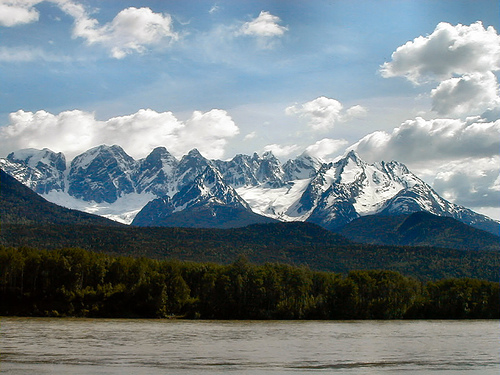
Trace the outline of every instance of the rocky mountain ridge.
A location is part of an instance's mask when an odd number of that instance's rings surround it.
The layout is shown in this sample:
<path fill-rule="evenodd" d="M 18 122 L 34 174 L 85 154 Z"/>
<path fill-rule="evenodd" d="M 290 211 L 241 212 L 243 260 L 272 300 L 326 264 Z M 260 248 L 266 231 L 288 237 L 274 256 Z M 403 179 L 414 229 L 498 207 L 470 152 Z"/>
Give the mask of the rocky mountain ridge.
<path fill-rule="evenodd" d="M 135 217 L 148 217 L 148 221 L 137 225 L 160 225 L 155 219 L 184 211 L 196 209 L 197 215 L 205 215 L 202 221 L 210 226 L 210 220 L 217 223 L 217 214 L 223 206 L 226 219 L 237 211 L 239 216 L 243 211 L 254 214 L 253 218 L 259 222 L 261 217 L 282 221 L 306 221 L 334 231 L 361 216 L 374 215 L 398 215 L 424 211 L 437 215 L 452 217 L 466 224 L 498 234 L 498 222 L 443 199 L 427 184 L 409 171 L 407 167 L 396 161 L 368 164 L 352 151 L 334 163 L 325 163 L 305 153 L 283 164 L 270 152 L 261 155 L 238 155 L 228 161 L 206 159 L 195 148 L 178 160 L 163 147 L 156 148 L 145 158 L 136 161 L 119 146 L 102 145 L 91 149 L 74 158 L 67 167 L 64 155 L 45 149 L 41 150 L 29 149 L 17 151 L 0 160 L 0 167 L 25 185 L 53 202 L 64 206 L 98 214 L 132 224 Z M 228 220 L 234 225 L 239 225 L 233 220 Z M 182 221 L 175 224 L 182 226 Z"/>

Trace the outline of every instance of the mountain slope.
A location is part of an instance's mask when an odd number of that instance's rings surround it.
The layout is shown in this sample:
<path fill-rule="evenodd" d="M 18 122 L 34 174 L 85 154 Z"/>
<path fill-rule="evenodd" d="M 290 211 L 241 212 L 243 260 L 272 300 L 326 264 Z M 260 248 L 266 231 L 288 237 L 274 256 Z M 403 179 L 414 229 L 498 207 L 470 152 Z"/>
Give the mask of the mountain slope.
<path fill-rule="evenodd" d="M 185 186 L 171 198 L 167 196 L 153 200 L 144 207 L 137 215 L 131 225 L 144 226 L 195 227 L 200 228 L 225 228 L 240 227 L 257 223 L 269 223 L 275 220 L 253 213 L 248 205 L 236 192 L 232 187 L 224 182 L 221 173 L 210 164 L 205 169 L 192 183 Z"/>
<path fill-rule="evenodd" d="M 338 233 L 355 242 L 374 244 L 405 246 L 428 246 L 459 249 L 464 250 L 489 250 L 500 251 L 500 237 L 464 224 L 450 217 L 441 217 L 422 211 L 406 215 L 388 216 L 373 215 L 361 217 L 351 222 L 339 230 Z"/>
<path fill-rule="evenodd" d="M 47 201 L 39 195 L 35 193 L 2 170 L 0 170 L 0 214 L 2 225 L 9 224 L 30 224 L 89 225 L 114 226 L 121 225 L 117 223 L 99 216 L 86 213 L 61 207 Z"/>

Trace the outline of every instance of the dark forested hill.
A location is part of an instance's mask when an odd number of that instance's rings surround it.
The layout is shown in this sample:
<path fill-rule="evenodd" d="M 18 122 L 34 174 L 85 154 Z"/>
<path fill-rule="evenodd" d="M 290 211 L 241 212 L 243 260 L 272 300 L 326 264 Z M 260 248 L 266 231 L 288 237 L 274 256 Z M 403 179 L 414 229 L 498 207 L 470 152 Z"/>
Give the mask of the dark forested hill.
<path fill-rule="evenodd" d="M 443 217 L 424 212 L 417 212 L 409 215 L 393 216 L 382 216 L 378 215 L 361 217 L 344 226 L 338 233 L 355 242 L 361 243 L 402 246 L 427 246 L 460 249 L 465 250 L 500 250 L 500 237 L 464 224 L 450 217 Z"/>
<path fill-rule="evenodd" d="M 153 228 L 129 227 L 113 227 L 77 225 L 2 225 L 1 229 L 0 244 L 7 246 L 29 246 L 41 249 L 50 249 L 74 247 L 117 255 L 129 255 L 163 259 L 173 259 L 226 264 L 233 262 L 241 255 L 246 256 L 250 262 L 258 264 L 273 262 L 307 266 L 314 270 L 329 271 L 344 273 L 354 270 L 382 269 L 395 271 L 424 280 L 433 280 L 454 277 L 468 277 L 494 281 L 498 280 L 500 265 L 500 251 L 469 251 L 423 247 L 401 247 L 353 243 L 312 223 L 294 223 L 261 224 L 235 229 Z"/>
<path fill-rule="evenodd" d="M 71 225 L 78 224 L 93 225 L 118 226 L 120 224 L 102 217 L 75 210 L 70 210 L 49 202 L 22 184 L 2 170 L 0 170 L 0 216 L 2 225 L 9 224 L 58 224 Z"/>

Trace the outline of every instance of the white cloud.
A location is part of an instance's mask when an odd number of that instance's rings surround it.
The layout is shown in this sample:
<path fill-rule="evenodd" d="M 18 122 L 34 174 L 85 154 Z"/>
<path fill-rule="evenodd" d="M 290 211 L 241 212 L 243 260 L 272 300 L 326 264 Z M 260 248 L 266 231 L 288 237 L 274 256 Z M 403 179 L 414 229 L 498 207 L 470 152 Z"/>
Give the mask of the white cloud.
<path fill-rule="evenodd" d="M 197 148 L 205 157 L 218 159 L 223 157 L 225 147 L 227 143 L 227 139 L 233 137 L 239 133 L 239 129 L 227 112 L 220 109 L 211 109 L 213 110 L 203 113 L 199 111 L 195 111 L 190 119 L 186 121 L 185 126 L 180 129 L 178 137 L 182 141 L 177 148 L 174 144 L 172 150 L 178 154 L 184 154 L 187 149 Z"/>
<path fill-rule="evenodd" d="M 348 141 L 344 139 L 336 139 L 324 138 L 311 145 L 306 148 L 306 152 L 311 155 L 323 160 L 326 160 L 339 154 L 339 151 L 343 150 L 347 145 Z"/>
<path fill-rule="evenodd" d="M 469 26 L 460 24 L 453 26 L 448 23 L 443 22 L 438 24 L 433 33 L 425 37 L 420 36 L 400 47 L 392 54 L 392 61 L 384 63 L 381 68 L 381 75 L 386 78 L 400 76 L 404 77 L 416 84 L 432 80 L 442 80 L 450 78 L 454 75 L 470 74 L 475 72 L 482 73 L 500 70 L 500 37 L 492 26 L 485 29 L 480 21 Z"/>
<path fill-rule="evenodd" d="M 105 122 L 100 123 L 97 127 L 98 134 L 96 134 L 94 143 L 114 144 L 118 144 L 133 155 L 147 155 L 154 147 L 161 146 L 169 146 L 178 142 L 178 132 L 182 129 L 183 125 L 171 112 L 165 112 L 159 113 L 150 109 L 142 109 L 135 113 L 130 115 L 111 118 Z"/>
<path fill-rule="evenodd" d="M 39 13 L 34 6 L 42 0 L 0 0 L 0 26 L 11 27 L 19 25 L 26 24 L 38 21 L 39 17 Z"/>
<path fill-rule="evenodd" d="M 286 145 L 272 144 L 268 144 L 270 145 L 266 145 L 263 149 L 264 152 L 271 151 L 276 157 L 281 158 L 289 157 L 292 154 L 297 152 L 301 147 L 297 145 Z"/>
<path fill-rule="evenodd" d="M 466 74 L 459 78 L 451 78 L 440 83 L 437 88 L 431 90 L 431 96 L 433 105 L 432 109 L 440 115 L 450 116 L 475 115 L 483 114 L 483 112 L 492 110 L 500 105 L 500 101 L 497 78 L 491 71 L 484 73 L 478 73 Z"/>
<path fill-rule="evenodd" d="M 483 158 L 468 158 L 451 161 L 447 163 L 435 163 L 433 173 L 433 177 L 429 176 L 433 186 L 444 198 L 453 202 L 458 202 L 467 207 L 497 207 L 500 200 L 499 178 L 500 156 L 495 154 L 495 156 Z M 426 178 L 423 173 L 422 177 Z"/>
<path fill-rule="evenodd" d="M 74 61 L 78 59 L 73 56 L 60 54 L 61 53 L 51 53 L 46 51 L 41 48 L 37 47 L 8 47 L 0 46 L 0 61 L 12 63 L 13 62 L 28 62 L 35 61 L 54 62 L 58 63 L 63 62 L 70 62 Z"/>
<path fill-rule="evenodd" d="M 81 37 L 87 40 L 88 44 L 101 44 L 110 50 L 112 56 L 118 59 L 122 58 L 129 54 L 136 52 L 141 53 L 145 52 L 149 46 L 169 45 L 172 42 L 178 39 L 178 34 L 173 31 L 171 15 L 167 14 L 154 13 L 151 9 L 146 7 L 140 8 L 131 7 L 123 10 L 109 23 L 101 27 L 98 24 L 97 20 L 89 18 L 81 6 L 71 2 L 61 1 L 62 9 L 75 18 L 75 24 L 73 32 L 73 37 Z"/>
<path fill-rule="evenodd" d="M 218 4 L 217 3 L 215 4 L 210 8 L 209 13 L 209 14 L 213 14 L 219 12 L 220 10 L 220 8 Z"/>
<path fill-rule="evenodd" d="M 385 77 L 402 76 L 416 84 L 433 81 L 440 83 L 430 92 L 433 111 L 442 116 L 461 117 L 461 119 L 445 118 L 426 120 L 419 118 L 406 121 L 390 133 L 379 131 L 369 134 L 352 146 L 363 157 L 372 161 L 394 159 L 407 163 L 411 169 L 428 182 L 446 199 L 473 208 L 477 207 L 486 212 L 488 207 L 498 207 L 500 196 L 498 186 L 500 167 L 500 102 L 498 82 L 494 72 L 500 70 L 500 37 L 493 27 L 484 28 L 480 21 L 469 26 L 440 23 L 431 35 L 419 37 L 398 48 L 392 55 L 392 61 L 381 66 L 381 74 Z"/>
<path fill-rule="evenodd" d="M 258 134 L 254 131 L 252 132 L 251 132 L 246 135 L 245 134 L 244 140 L 249 140 L 254 139 L 257 135 Z"/>
<path fill-rule="evenodd" d="M 102 144 L 119 144 L 132 156 L 137 158 L 146 156 L 154 147 L 164 146 L 176 156 L 182 156 L 195 146 L 205 157 L 221 159 L 228 139 L 239 133 L 238 128 L 226 111 L 215 109 L 204 113 L 195 111 L 190 119 L 184 122 L 180 121 L 170 112 L 159 113 L 150 109 L 143 109 L 131 115 L 112 118 L 106 121 L 98 121 L 93 114 L 77 110 L 62 112 L 56 115 L 44 111 L 32 112 L 18 111 L 9 115 L 10 122 L 8 126 L 0 128 L 0 149 L 6 153 L 24 148 L 47 148 L 65 153 L 69 159 L 90 148 Z"/>
<path fill-rule="evenodd" d="M 288 29 L 286 27 L 279 25 L 281 21 L 279 17 L 275 16 L 270 13 L 266 11 L 261 11 L 258 17 L 251 21 L 243 24 L 239 31 L 240 34 L 259 37 L 275 37 L 282 36 Z"/>
<path fill-rule="evenodd" d="M 340 102 L 336 100 L 322 96 L 301 105 L 294 105 L 286 108 L 285 113 L 288 115 L 297 115 L 308 120 L 308 125 L 315 130 L 325 130 L 331 128 L 338 122 L 345 122 L 357 117 L 364 117 L 367 111 L 361 106 L 357 105 L 345 110 Z"/>
<path fill-rule="evenodd" d="M 82 4 L 69 0 L 46 0 L 55 4 L 64 12 L 74 18 L 73 37 L 85 39 L 89 45 L 98 43 L 108 49 L 112 57 L 120 59 L 131 53 L 144 53 L 149 47 L 169 45 L 180 37 L 173 29 L 172 19 L 169 14 L 154 13 L 150 8 L 144 7 L 140 8 L 130 7 L 120 11 L 112 21 L 101 27 L 96 19 L 90 17 L 88 12 Z M 38 21 L 39 12 L 32 6 L 44 0 L 0 0 L 0 26 L 11 26 Z"/>
<path fill-rule="evenodd" d="M 257 46 L 262 49 L 270 49 L 274 48 L 277 42 L 278 38 L 282 37 L 288 29 L 287 27 L 279 25 L 281 19 L 266 11 L 261 11 L 258 17 L 250 21 L 245 23 L 234 32 L 234 36 L 248 36 L 256 38 Z"/>
<path fill-rule="evenodd" d="M 454 119 L 438 119 L 426 120 L 419 117 L 414 120 L 408 120 L 395 129 L 390 133 L 379 131 L 369 134 L 352 146 L 361 156 L 372 161 L 393 159 L 405 162 L 413 162 L 471 157 L 485 157 L 498 154 L 500 147 L 500 119 L 493 122 L 483 122 L 478 118 L 470 118 L 466 120 Z"/>

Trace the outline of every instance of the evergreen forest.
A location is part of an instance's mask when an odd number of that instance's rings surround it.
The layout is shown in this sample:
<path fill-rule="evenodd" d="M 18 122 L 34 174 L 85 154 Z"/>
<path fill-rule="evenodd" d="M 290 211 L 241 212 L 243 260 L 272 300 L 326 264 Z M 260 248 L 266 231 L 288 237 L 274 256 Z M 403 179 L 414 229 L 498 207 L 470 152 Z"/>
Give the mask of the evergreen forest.
<path fill-rule="evenodd" d="M 395 271 L 377 270 L 356 270 L 344 274 L 322 271 L 314 271 L 307 267 L 278 263 L 251 264 L 243 255 L 230 264 L 208 263 L 112 255 L 75 248 L 40 250 L 28 247 L 0 247 L 0 315 L 35 316 L 56 316 L 136 318 L 239 319 L 483 319 L 500 318 L 499 295 L 499 283 L 469 278 L 452 278 L 424 281 L 403 275 Z"/>

